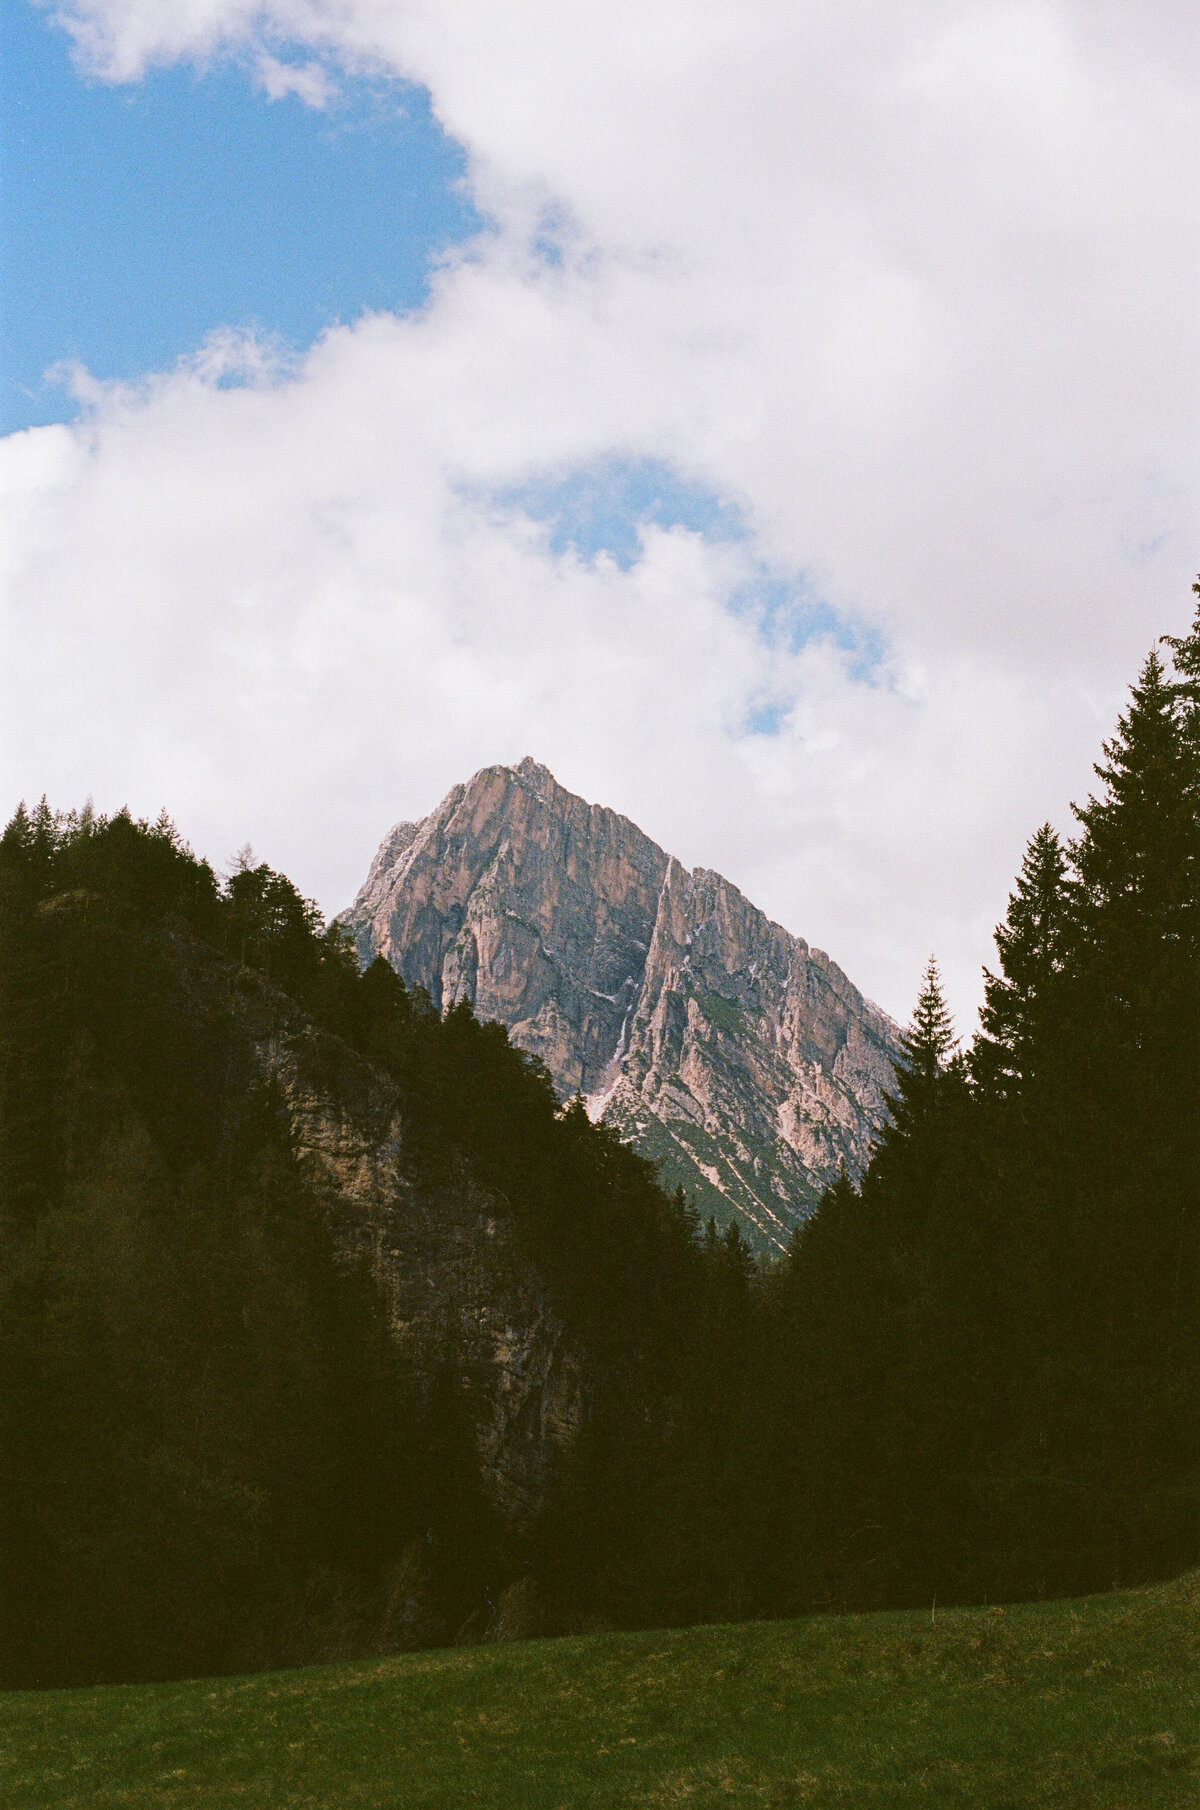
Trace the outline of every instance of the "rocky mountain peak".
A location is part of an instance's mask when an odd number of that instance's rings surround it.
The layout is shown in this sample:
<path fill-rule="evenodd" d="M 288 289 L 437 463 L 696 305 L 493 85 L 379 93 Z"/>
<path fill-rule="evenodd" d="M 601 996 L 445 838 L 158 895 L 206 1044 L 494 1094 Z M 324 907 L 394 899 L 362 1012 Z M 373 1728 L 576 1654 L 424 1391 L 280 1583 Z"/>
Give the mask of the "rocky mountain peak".
<path fill-rule="evenodd" d="M 512 770 L 514 774 L 532 785 L 535 790 L 544 791 L 548 789 L 554 791 L 559 790 L 557 782 L 549 769 L 535 760 L 532 756 L 525 755 Z"/>
<path fill-rule="evenodd" d="M 544 1061 L 562 1098 L 583 1093 L 589 1107 L 694 1194 L 702 1213 L 736 1219 L 759 1246 L 780 1249 L 842 1165 L 859 1174 L 882 1122 L 898 1047 L 896 1027 L 861 995 L 834 963 L 758 911 L 730 881 L 707 869 L 686 870 L 627 818 L 564 790 L 547 768 L 527 755 L 515 766 L 485 766 L 420 822 L 398 824 L 384 840 L 355 903 L 344 915 L 364 962 L 382 954 L 408 982 L 424 987 L 441 1010 L 467 998 L 479 1016 L 504 1022 L 514 1043 Z"/>

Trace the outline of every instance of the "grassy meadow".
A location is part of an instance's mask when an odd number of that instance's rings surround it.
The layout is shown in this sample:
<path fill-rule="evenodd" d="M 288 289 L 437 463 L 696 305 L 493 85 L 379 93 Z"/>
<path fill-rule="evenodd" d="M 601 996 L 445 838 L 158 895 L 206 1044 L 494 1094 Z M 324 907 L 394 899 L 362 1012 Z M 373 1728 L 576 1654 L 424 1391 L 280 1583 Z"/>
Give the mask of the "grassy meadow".
<path fill-rule="evenodd" d="M 1078 1601 L 841 1617 L 477 1646 L 256 1676 L 0 1696 L 0 1803 L 15 1810 L 144 1810 L 154 1807 L 367 1809 L 597 1810 L 628 1806 L 961 1806 L 974 1810 L 1050 1806 L 1113 1810 L 1200 1805 L 1200 1572 L 1173 1583 Z"/>

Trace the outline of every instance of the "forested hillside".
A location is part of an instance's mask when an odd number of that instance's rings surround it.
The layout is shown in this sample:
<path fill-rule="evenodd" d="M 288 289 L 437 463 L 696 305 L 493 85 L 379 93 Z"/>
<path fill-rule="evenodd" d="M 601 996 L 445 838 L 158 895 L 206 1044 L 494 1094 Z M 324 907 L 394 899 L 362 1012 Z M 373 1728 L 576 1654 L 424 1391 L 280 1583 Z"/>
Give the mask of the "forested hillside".
<path fill-rule="evenodd" d="M 997 940 L 998 972 L 987 975 L 983 1029 L 967 1052 L 957 1054 L 932 963 L 911 1028 L 893 1116 L 861 1188 L 835 1187 L 795 1248 L 783 1283 L 781 1389 L 791 1393 L 799 1497 L 790 1497 L 780 1533 L 803 1589 L 868 1604 L 1067 1593 L 1141 1580 L 1197 1562 L 1200 1537 L 1200 612 L 1191 637 L 1169 642 L 1170 670 L 1152 653 L 1097 768 L 1097 793 L 1075 809 L 1079 835 L 1065 845 L 1048 825 L 1034 834 Z"/>
<path fill-rule="evenodd" d="M 542 1600 L 547 1621 L 578 1619 L 600 1594 L 616 1616 L 671 1613 L 635 1532 L 640 1503 L 656 1489 L 689 1379 L 701 1376 L 726 1295 L 745 1300 L 750 1264 L 737 1235 L 703 1246 L 683 1202 L 658 1189 L 651 1169 L 577 1108 L 562 1111 L 544 1071 L 463 1007 L 441 1018 L 379 961 L 361 975 L 347 944 L 279 874 L 246 866 L 223 885 L 180 844 L 170 824 L 52 814 L 18 812 L 0 841 L 0 981 L 4 1043 L 0 1108 L 0 1433 L 6 1460 L 0 1475 L 0 1671 L 8 1684 L 167 1675 L 449 1639 L 485 1630 L 504 1591 Z M 480 1311 L 478 1264 L 448 1262 L 430 1309 L 441 1325 L 437 1362 L 415 1373 L 391 1321 L 392 1288 L 383 1211 L 362 1260 L 348 1263 L 296 1145 L 294 1103 L 283 1096 L 263 1050 L 316 1039 L 305 1084 L 339 1113 L 334 1071 L 347 1052 L 401 1108 L 403 1169 L 387 1209 L 461 1251 L 465 1204 L 481 1200 L 511 1238 L 514 1261 L 540 1280 L 526 1315 L 548 1298 L 577 1373 L 579 1435 L 530 1515 L 507 1508 L 485 1440 L 469 1320 Z M 601 1531 L 612 1520 L 632 1555 L 628 1574 L 609 1565 Z M 500 1301 L 499 1336 L 520 1341 L 511 1302 Z"/>
<path fill-rule="evenodd" d="M 897 1077 L 893 1116 L 860 1187 L 835 1185 L 782 1262 L 757 1268 L 735 1231 L 718 1237 L 578 1103 L 561 1108 L 545 1070 L 461 1005 L 442 1017 L 379 960 L 361 974 L 347 943 L 282 876 L 248 862 L 223 883 L 161 822 L 19 810 L 0 842 L 0 1683 L 25 1685 L 178 1675 L 513 1633 L 1076 1592 L 1168 1574 L 1200 1560 L 1200 623 L 1147 663 L 1066 844 L 1047 826 L 1035 834 L 1003 924 L 980 1037 L 958 1054 L 931 964 Z M 345 1074 L 397 1121 L 391 1193 L 356 1196 L 353 1239 L 301 1133 L 305 1113 L 348 1125 Z M 533 1324 L 568 1386 L 570 1411 L 551 1416 L 535 1389 L 511 1419 L 495 1418 L 496 1389 L 517 1388 Z M 524 1496 L 503 1488 L 506 1440 L 538 1455 Z M 407 1303 L 417 1282 L 427 1294 L 419 1362 Z M 508 1272 L 533 1280 L 488 1304 Z M 306 1051 L 299 1082 L 278 1051 Z M 483 1376 L 492 1345 L 508 1367 Z"/>

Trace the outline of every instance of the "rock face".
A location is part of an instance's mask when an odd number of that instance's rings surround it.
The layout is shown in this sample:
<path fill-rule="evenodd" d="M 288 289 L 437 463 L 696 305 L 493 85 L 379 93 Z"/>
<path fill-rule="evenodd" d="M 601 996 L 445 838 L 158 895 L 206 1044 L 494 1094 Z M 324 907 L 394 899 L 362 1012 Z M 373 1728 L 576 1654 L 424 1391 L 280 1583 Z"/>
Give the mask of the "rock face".
<path fill-rule="evenodd" d="M 895 1025 L 857 991 L 833 961 L 766 918 L 720 875 L 699 868 L 689 873 L 625 818 L 564 791 L 546 768 L 527 758 L 514 768 L 485 767 L 420 823 L 401 823 L 387 837 L 354 904 L 344 915 L 364 963 L 382 954 L 408 982 L 424 987 L 441 1010 L 465 998 L 480 1016 L 505 1023 L 515 1044 L 544 1061 L 562 1098 L 583 1092 L 592 1111 L 659 1164 L 664 1178 L 694 1194 L 702 1213 L 736 1220 L 759 1248 L 780 1249 L 842 1165 L 858 1176 L 885 1116 L 899 1040 Z"/>
<path fill-rule="evenodd" d="M 573 1446 L 583 1420 L 587 1363 L 551 1305 L 546 1288 L 525 1254 L 517 1252 L 510 1223 L 464 1164 L 451 1184 L 436 1188 L 415 1185 L 406 1173 L 403 1128 L 390 1084 L 332 1038 L 307 1032 L 269 1039 L 258 1047 L 262 1069 L 276 1080 L 289 1111 L 297 1156 L 323 1206 L 344 1262 L 365 1258 L 388 1298 L 392 1333 L 411 1374 L 424 1389 L 449 1352 L 458 1370 L 472 1379 L 481 1472 L 495 1505 L 510 1523 L 521 1528 L 537 1515 L 555 1462 Z"/>
<path fill-rule="evenodd" d="M 471 1383 L 481 1474 L 494 1504 L 511 1524 L 522 1528 L 536 1515 L 555 1465 L 576 1440 L 586 1408 L 587 1357 L 554 1310 L 547 1289 L 526 1253 L 517 1251 L 510 1222 L 464 1162 L 447 1182 L 435 1187 L 412 1174 L 400 1096 L 393 1082 L 339 1039 L 317 1028 L 301 1009 L 264 979 L 185 937 L 176 939 L 198 1010 L 221 1012 L 233 1029 L 233 1048 L 247 1051 L 253 1070 L 272 1081 L 287 1112 L 297 1159 L 329 1226 L 339 1261 L 347 1267 L 364 1263 L 382 1287 L 399 1353 L 417 1390 L 425 1391 L 448 1354 Z"/>

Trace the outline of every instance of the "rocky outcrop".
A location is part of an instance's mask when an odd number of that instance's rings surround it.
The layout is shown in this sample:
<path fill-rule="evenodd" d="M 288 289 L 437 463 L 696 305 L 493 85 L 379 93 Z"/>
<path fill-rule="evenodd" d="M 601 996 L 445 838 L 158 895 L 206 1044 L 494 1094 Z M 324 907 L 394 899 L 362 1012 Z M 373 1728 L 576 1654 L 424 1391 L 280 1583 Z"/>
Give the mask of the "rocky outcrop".
<path fill-rule="evenodd" d="M 587 1367 L 585 1355 L 563 1325 L 527 1252 L 515 1249 L 512 1224 L 463 1162 L 449 1180 L 436 1185 L 412 1173 L 400 1097 L 393 1082 L 338 1038 L 322 1031 L 287 997 L 254 970 L 234 965 L 190 939 L 177 939 L 200 1010 L 221 1009 L 234 1025 L 234 1047 L 247 1053 L 251 1070 L 274 1082 L 289 1116 L 293 1148 L 332 1233 L 337 1260 L 347 1268 L 365 1263 L 383 1290 L 399 1352 L 418 1391 L 427 1389 L 446 1360 L 469 1385 L 482 1476 L 496 1507 L 518 1528 L 535 1517 L 558 1459 L 572 1446 L 583 1420 Z"/>
<path fill-rule="evenodd" d="M 466 998 L 479 1015 L 505 1023 L 515 1044 L 544 1061 L 562 1098 L 583 1092 L 591 1110 L 660 1164 L 664 1179 L 693 1193 L 702 1212 L 736 1219 L 759 1247 L 780 1249 L 842 1165 L 857 1177 L 884 1120 L 898 1046 L 896 1026 L 858 992 L 830 958 L 769 920 L 720 874 L 686 870 L 629 820 L 563 790 L 546 768 L 527 758 L 514 768 L 490 766 L 453 790 L 428 818 L 398 825 L 383 843 L 354 905 L 343 916 L 364 962 L 382 954 L 408 982 L 423 986 L 440 1009 Z"/>

